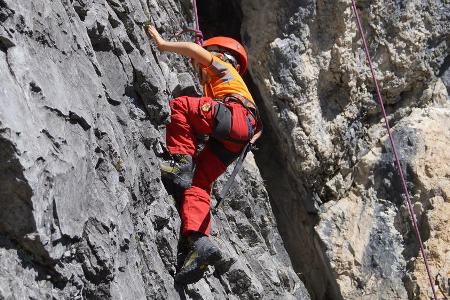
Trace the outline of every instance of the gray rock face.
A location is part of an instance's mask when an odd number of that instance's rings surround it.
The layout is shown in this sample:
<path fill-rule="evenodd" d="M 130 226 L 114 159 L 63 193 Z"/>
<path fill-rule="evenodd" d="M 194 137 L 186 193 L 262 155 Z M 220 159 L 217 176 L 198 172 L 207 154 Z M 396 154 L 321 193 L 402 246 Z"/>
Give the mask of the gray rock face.
<path fill-rule="evenodd" d="M 265 127 L 259 150 L 249 157 L 220 213 L 214 215 L 212 237 L 228 257 L 237 261 L 228 271 L 210 268 L 198 283 L 183 288 L 174 284 L 180 221 L 177 210 L 177 192 L 161 178 L 157 160 L 167 157 L 164 141 L 164 127 L 170 117 L 168 101 L 175 96 L 200 94 L 189 60 L 154 49 L 141 25 L 150 18 L 166 38 L 193 22 L 190 1 L 95 0 L 25 1 L 0 0 L 0 187 L 0 298 L 11 299 L 310 299 L 426 299 L 431 295 L 425 269 L 411 225 L 377 100 L 349 0 L 265 1 L 230 1 L 224 10 L 223 2 L 199 3 L 199 10 L 218 16 L 205 18 L 212 31 L 225 25 L 215 23 L 225 13 L 235 13 L 229 31 L 238 29 L 249 54 L 249 75 Z M 450 135 L 449 68 L 450 6 L 444 1 L 396 1 L 370 0 L 358 4 L 403 169 L 433 273 L 441 290 L 446 289 L 445 276 L 450 269 L 450 210 L 449 153 Z M 232 169 L 215 183 L 213 197 L 219 193 Z"/>
<path fill-rule="evenodd" d="M 263 178 L 271 178 L 267 185 L 280 230 L 295 268 L 302 276 L 314 299 L 426 299 L 429 295 L 430 288 L 402 196 L 403 192 L 392 159 L 392 150 L 387 140 L 371 77 L 349 0 L 337 1 L 281 1 L 242 1 L 243 19 L 242 32 L 250 53 L 250 65 L 252 76 L 264 102 L 266 133 L 265 139 L 269 144 L 257 157 Z M 448 165 L 445 157 L 437 166 L 429 167 L 439 172 L 426 175 L 417 171 L 423 163 L 417 160 L 430 154 L 430 147 L 449 136 L 445 119 L 449 112 L 448 71 L 450 24 L 450 6 L 442 1 L 382 1 L 357 1 L 374 63 L 397 146 L 414 204 L 422 216 L 419 221 L 429 256 L 432 272 L 440 278 L 441 289 L 445 290 L 444 279 L 449 262 L 447 240 L 438 227 L 447 223 L 448 213 L 438 218 L 436 211 L 438 205 L 428 203 L 438 190 L 438 203 L 443 203 L 441 191 L 448 190 L 448 169 L 444 170 L 440 165 Z M 437 226 L 430 230 L 426 215 L 436 218 L 433 222 Z M 287 173 L 280 176 L 273 174 L 273 165 Z M 422 183 L 437 177 L 442 180 L 426 186 Z M 439 133 L 433 133 L 431 127 L 440 122 Z M 424 122 L 423 128 L 415 129 L 418 121 Z M 283 158 L 273 159 L 275 152 Z M 443 148 L 434 153 L 449 152 Z"/>
<path fill-rule="evenodd" d="M 237 262 L 225 274 L 211 268 L 204 279 L 185 288 L 175 286 L 173 282 L 180 222 L 174 199 L 162 183 L 157 159 L 167 155 L 164 146 L 164 125 L 169 119 L 168 99 L 179 95 L 198 93 L 189 61 L 172 54 L 160 54 L 149 41 L 142 27 L 146 20 L 151 19 L 167 38 L 191 20 L 190 1 L 169 1 L 163 4 L 155 1 L 122 0 L 20 1 L 0 0 L 0 7 L 0 189 L 0 299 L 179 299 L 241 298 L 246 299 L 309 299 L 308 293 L 292 267 L 276 227 L 262 179 L 257 168 L 249 161 L 225 207 L 214 219 L 213 238 L 229 256 L 236 258 Z"/>

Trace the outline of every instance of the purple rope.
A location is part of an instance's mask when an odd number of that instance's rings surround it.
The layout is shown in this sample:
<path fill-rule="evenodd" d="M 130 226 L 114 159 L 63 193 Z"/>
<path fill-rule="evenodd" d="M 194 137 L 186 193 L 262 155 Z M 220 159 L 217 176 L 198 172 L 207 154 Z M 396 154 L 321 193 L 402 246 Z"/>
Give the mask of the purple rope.
<path fill-rule="evenodd" d="M 175 36 L 178 36 L 184 33 L 188 32 L 192 32 L 194 33 L 196 38 L 202 39 L 203 37 L 203 35 L 201 31 L 195 29 L 189 28 L 183 28 L 182 30 L 176 33 L 175 32 Z"/>
<path fill-rule="evenodd" d="M 420 249 L 425 265 L 429 280 L 435 300 L 437 300 L 436 292 L 435 290 L 431 272 L 428 263 L 427 258 L 419 230 L 414 212 L 412 206 L 410 197 L 404 176 L 400 162 L 394 142 L 384 106 L 383 101 L 377 79 L 376 78 L 371 58 L 369 53 L 368 46 L 366 41 L 365 36 L 360 19 L 358 14 L 355 0 L 352 0 L 352 8 L 356 16 L 358 28 L 360 32 L 363 42 L 366 55 L 370 68 L 373 80 L 375 85 L 379 103 L 384 117 L 385 123 L 389 138 L 390 142 L 396 162 L 397 168 L 401 181 L 405 195 L 407 205 L 411 218 L 412 223 L 415 230 L 415 233 L 420 245 Z"/>
<path fill-rule="evenodd" d="M 197 33 L 195 37 L 195 42 L 201 46 L 202 44 L 203 46 L 203 36 L 201 31 L 199 27 L 199 20 L 198 16 L 196 0 L 192 0 L 193 10 L 195 18 L 195 30 Z"/>

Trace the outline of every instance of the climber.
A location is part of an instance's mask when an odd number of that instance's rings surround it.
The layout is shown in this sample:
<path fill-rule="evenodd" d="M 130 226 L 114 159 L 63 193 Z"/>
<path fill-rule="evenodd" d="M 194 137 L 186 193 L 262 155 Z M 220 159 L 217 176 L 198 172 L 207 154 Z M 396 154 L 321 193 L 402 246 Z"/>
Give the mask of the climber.
<path fill-rule="evenodd" d="M 189 246 L 189 251 L 181 268 L 175 276 L 175 281 L 180 284 L 192 283 L 201 279 L 207 266 L 216 264 L 222 259 L 222 254 L 218 247 L 209 239 L 210 229 L 210 194 L 212 184 L 238 156 L 248 143 L 254 143 L 261 133 L 255 102 L 241 76 L 247 70 L 247 58 L 246 51 L 240 43 L 230 37 L 214 37 L 205 41 L 203 46 L 190 42 L 173 42 L 165 40 L 151 24 L 146 28 L 160 51 L 173 52 L 191 58 L 195 68 L 199 71 L 200 80 L 204 90 L 204 97 L 193 97 L 183 96 L 170 100 L 171 120 L 166 129 L 166 145 L 172 157 L 171 162 L 162 162 L 160 166 L 162 173 L 171 178 L 174 183 L 185 189 L 181 210 L 182 227 L 181 232 Z M 203 149 L 197 153 L 196 135 L 208 135 L 209 139 Z"/>

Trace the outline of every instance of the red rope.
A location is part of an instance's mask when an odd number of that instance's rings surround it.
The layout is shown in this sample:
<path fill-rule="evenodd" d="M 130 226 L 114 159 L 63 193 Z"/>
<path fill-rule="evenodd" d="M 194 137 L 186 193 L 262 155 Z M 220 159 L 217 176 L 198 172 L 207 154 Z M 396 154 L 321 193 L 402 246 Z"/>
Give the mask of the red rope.
<path fill-rule="evenodd" d="M 419 230 L 414 212 L 412 206 L 410 197 L 404 176 L 400 162 L 394 142 L 384 106 L 383 101 L 377 79 L 376 78 L 373 65 L 370 56 L 367 43 L 360 19 L 358 14 L 356 5 L 355 0 L 352 0 L 352 8 L 355 14 L 359 31 L 362 38 L 366 55 L 370 68 L 372 76 L 373 81 L 375 85 L 379 103 L 384 117 L 385 123 L 389 138 L 391 144 L 397 167 L 398 172 L 403 188 L 405 195 L 407 206 L 410 214 L 413 227 L 414 227 L 415 233 L 420 245 L 420 249 L 425 265 L 429 280 L 435 300 L 437 300 L 437 298 L 431 273 L 428 263 L 427 258 Z"/>

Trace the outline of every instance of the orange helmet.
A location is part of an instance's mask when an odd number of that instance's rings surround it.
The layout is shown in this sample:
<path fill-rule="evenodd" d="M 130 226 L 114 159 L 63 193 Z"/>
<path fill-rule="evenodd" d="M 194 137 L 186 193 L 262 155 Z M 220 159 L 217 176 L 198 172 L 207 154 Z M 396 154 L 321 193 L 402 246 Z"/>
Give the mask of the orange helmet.
<path fill-rule="evenodd" d="M 204 42 L 202 46 L 205 48 L 212 46 L 218 46 L 227 50 L 228 50 L 237 56 L 241 68 L 239 72 L 241 75 L 244 74 L 247 68 L 247 54 L 244 47 L 237 41 L 228 37 L 218 36 L 209 39 Z"/>

